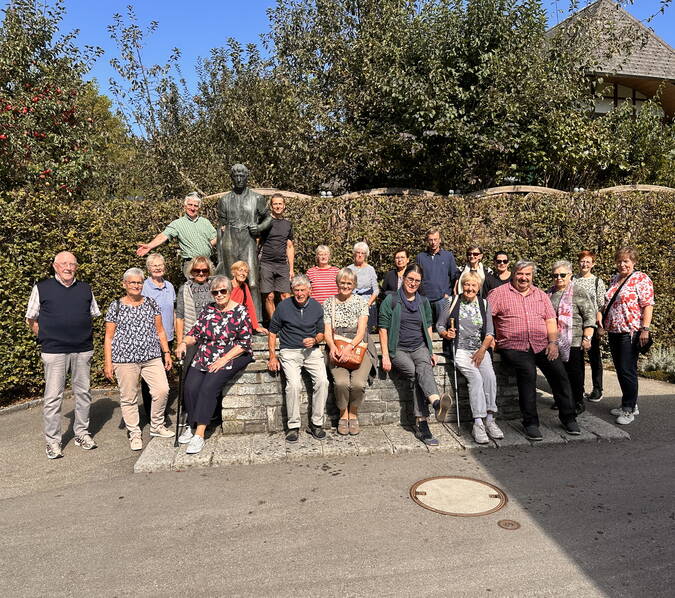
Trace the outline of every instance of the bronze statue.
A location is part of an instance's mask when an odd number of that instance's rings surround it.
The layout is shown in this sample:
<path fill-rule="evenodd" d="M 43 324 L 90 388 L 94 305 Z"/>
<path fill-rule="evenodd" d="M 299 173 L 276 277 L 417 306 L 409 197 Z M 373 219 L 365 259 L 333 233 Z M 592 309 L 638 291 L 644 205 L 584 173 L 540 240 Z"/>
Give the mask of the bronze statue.
<path fill-rule="evenodd" d="M 248 282 L 258 318 L 263 316 L 260 300 L 258 250 L 256 239 L 271 226 L 272 218 L 264 197 L 248 188 L 249 170 L 242 164 L 235 164 L 230 171 L 233 189 L 219 200 L 217 210 L 219 222 L 217 246 L 218 260 L 218 273 L 231 276 L 230 267 L 235 262 L 241 260 L 247 263 L 250 269 Z"/>

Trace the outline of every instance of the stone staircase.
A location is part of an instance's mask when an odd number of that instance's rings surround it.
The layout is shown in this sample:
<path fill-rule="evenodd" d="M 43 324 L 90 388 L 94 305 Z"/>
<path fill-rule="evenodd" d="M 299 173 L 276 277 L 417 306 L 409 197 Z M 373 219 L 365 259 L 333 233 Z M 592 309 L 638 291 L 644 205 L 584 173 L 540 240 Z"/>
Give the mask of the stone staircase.
<path fill-rule="evenodd" d="M 253 345 L 255 361 L 237 376 L 233 383 L 224 388 L 222 403 L 222 434 L 269 433 L 283 431 L 286 418 L 282 374 L 273 374 L 267 370 L 268 349 L 267 337 L 255 336 Z M 394 372 L 386 373 L 378 366 L 377 374 L 366 391 L 365 398 L 359 413 L 359 420 L 362 426 L 397 424 L 408 426 L 414 423 L 412 404 L 412 391 L 407 383 Z M 497 402 L 499 409 L 498 419 L 513 419 L 519 417 L 518 397 L 515 377 L 504 368 L 499 356 L 495 354 L 494 365 L 498 385 Z M 433 369 L 440 392 L 453 392 L 453 373 L 442 353 L 441 340 L 435 333 L 433 340 L 434 352 L 438 357 L 438 365 Z M 462 375 L 458 373 L 460 416 L 461 421 L 471 420 L 466 383 Z M 335 427 L 339 416 L 333 395 L 332 381 L 326 408 L 326 427 Z M 304 427 L 307 422 L 308 400 L 311 390 L 310 377 L 303 373 L 305 385 L 302 395 L 301 413 Z M 447 418 L 447 422 L 456 422 L 456 414 L 454 406 Z M 380 355 L 379 341 L 376 345 Z"/>

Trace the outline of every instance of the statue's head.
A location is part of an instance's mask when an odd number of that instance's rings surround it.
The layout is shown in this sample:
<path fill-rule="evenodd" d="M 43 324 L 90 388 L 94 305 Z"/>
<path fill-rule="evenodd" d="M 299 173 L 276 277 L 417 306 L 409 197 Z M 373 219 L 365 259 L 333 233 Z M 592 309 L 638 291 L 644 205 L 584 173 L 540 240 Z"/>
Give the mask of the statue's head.
<path fill-rule="evenodd" d="M 232 167 L 230 172 L 234 190 L 238 192 L 244 189 L 247 185 L 249 176 L 249 172 L 245 165 L 241 164 L 236 164 L 232 166 Z"/>

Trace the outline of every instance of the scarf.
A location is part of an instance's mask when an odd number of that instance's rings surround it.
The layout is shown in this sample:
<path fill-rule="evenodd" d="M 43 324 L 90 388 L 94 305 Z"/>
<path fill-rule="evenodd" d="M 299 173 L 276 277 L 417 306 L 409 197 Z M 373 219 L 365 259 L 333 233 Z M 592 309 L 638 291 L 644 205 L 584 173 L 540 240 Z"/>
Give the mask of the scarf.
<path fill-rule="evenodd" d="M 561 296 L 557 311 L 558 341 L 560 357 L 564 363 L 569 361 L 572 340 L 573 318 L 573 285 L 570 281 L 570 283 Z M 550 297 L 557 291 L 553 286 L 547 293 Z"/>
<path fill-rule="evenodd" d="M 419 310 L 419 304 L 420 302 L 418 293 L 415 294 L 415 298 L 411 301 L 407 299 L 404 292 L 402 286 L 398 291 L 400 297 L 403 305 L 407 310 L 411 312 L 415 312 Z"/>

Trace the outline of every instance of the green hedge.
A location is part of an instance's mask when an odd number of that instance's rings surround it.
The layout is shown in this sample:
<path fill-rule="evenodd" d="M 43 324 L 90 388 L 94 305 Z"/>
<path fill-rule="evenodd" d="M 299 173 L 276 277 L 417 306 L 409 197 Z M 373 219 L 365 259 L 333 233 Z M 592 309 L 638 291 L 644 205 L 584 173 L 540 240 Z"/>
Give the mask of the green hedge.
<path fill-rule="evenodd" d="M 633 244 L 641 253 L 639 268 L 650 274 L 656 285 L 655 329 L 658 341 L 671 346 L 675 324 L 675 302 L 672 278 L 673 242 L 675 235 L 675 193 L 638 193 L 602 195 L 587 193 L 571 196 L 537 195 L 476 198 L 462 197 L 381 197 L 365 196 L 346 201 L 335 198 L 288 199 L 288 217 L 295 223 L 297 271 L 305 270 L 312 265 L 317 244 L 331 245 L 335 266 L 352 263 L 351 248 L 356 241 L 366 240 L 371 248 L 370 262 L 381 275 L 392 266 L 392 254 L 399 247 L 407 247 L 413 254 L 423 249 L 424 230 L 435 224 L 443 230 L 444 245 L 461 257 L 470 241 L 482 245 L 489 256 L 496 250 L 506 250 L 513 257 L 533 259 L 543 267 L 536 282 L 545 287 L 549 283 L 548 270 L 556 259 L 570 259 L 574 264 L 579 249 L 592 249 L 599 254 L 596 271 L 606 279 L 613 272 L 613 252 L 618 245 Z M 0 291 L 0 402 L 41 392 L 42 376 L 38 347 L 23 323 L 26 304 L 33 282 L 51 275 L 51 262 L 56 252 L 67 249 L 73 252 L 81 265 L 78 277 L 91 283 L 102 310 L 121 294 L 121 275 L 128 267 L 145 265 L 134 253 L 137 243 L 150 239 L 183 210 L 177 200 L 149 201 L 107 200 L 63 203 L 47 195 L 38 197 L 21 194 L 0 195 L 0 273 L 3 281 Z M 102 320 L 96 320 L 94 384 L 102 383 Z M 169 267 L 169 278 L 175 283 L 181 283 L 174 244 L 161 246 Z M 215 222 L 214 203 L 206 205 L 206 214 Z"/>

